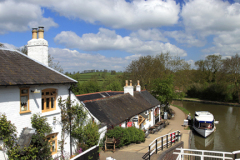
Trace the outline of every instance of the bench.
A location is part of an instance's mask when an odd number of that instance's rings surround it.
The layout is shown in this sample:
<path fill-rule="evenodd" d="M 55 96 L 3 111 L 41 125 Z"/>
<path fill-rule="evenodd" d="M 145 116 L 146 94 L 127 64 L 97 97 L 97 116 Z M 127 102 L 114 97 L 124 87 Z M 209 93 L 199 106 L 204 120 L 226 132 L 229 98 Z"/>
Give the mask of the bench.
<path fill-rule="evenodd" d="M 112 150 L 114 153 L 115 149 L 115 145 L 116 141 L 114 138 L 113 136 L 113 138 L 109 138 L 106 136 L 105 144 L 105 148 L 104 152 L 108 150 Z M 111 146 L 112 148 L 113 149 L 109 149 L 106 147 Z"/>

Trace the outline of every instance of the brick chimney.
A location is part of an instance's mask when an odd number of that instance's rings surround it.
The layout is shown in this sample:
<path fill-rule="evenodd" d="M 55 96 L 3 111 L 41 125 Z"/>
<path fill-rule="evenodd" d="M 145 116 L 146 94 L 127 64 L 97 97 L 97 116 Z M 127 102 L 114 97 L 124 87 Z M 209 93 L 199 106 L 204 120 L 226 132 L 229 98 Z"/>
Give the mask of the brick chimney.
<path fill-rule="evenodd" d="M 126 80 L 126 85 L 124 87 L 124 94 L 128 93 L 133 96 L 134 96 L 134 87 L 132 85 L 132 80 L 130 80 L 130 84 L 128 87 L 128 80 Z"/>
<path fill-rule="evenodd" d="M 28 56 L 33 59 L 47 66 L 48 66 L 48 43 L 44 38 L 44 27 L 39 27 L 37 31 L 37 28 L 33 28 L 32 31 L 32 39 L 29 41 L 28 42 L 27 49 L 28 47 Z M 38 37 L 37 39 L 37 35 L 38 33 Z"/>

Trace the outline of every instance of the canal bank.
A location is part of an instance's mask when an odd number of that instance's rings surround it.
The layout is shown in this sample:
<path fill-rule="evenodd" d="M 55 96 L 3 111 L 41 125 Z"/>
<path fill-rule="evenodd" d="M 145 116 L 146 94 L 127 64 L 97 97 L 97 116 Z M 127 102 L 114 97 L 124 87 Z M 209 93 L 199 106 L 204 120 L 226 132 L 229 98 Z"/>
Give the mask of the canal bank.
<path fill-rule="evenodd" d="M 231 106 L 240 107 L 240 104 L 238 103 L 233 103 L 221 102 L 215 101 L 201 100 L 189 98 L 184 98 L 182 99 L 174 99 L 177 101 L 186 101 L 193 102 L 202 103 L 211 104 L 222 105 Z"/>
<path fill-rule="evenodd" d="M 183 113 L 180 109 L 176 108 L 178 107 L 170 106 L 173 110 L 175 113 L 174 117 L 170 120 L 167 121 L 169 121 L 169 125 L 168 125 L 160 131 L 155 133 L 156 134 L 150 134 L 146 139 L 144 143 L 138 144 L 132 144 L 119 149 L 115 152 L 114 153 L 109 151 L 104 153 L 104 151 L 101 151 L 100 154 L 100 158 L 101 160 L 105 160 L 107 157 L 111 157 L 117 160 L 138 160 L 142 159 L 143 155 L 147 153 L 149 144 L 158 137 L 162 136 L 164 135 L 175 131 L 178 130 L 180 131 L 182 135 L 181 140 L 182 141 L 184 142 L 184 148 L 189 148 L 189 134 L 190 130 L 185 130 L 183 126 L 183 121 L 186 117 L 185 113 Z M 161 151 L 158 155 L 154 154 L 151 158 L 151 160 L 157 160 L 159 157 L 161 153 Z"/>

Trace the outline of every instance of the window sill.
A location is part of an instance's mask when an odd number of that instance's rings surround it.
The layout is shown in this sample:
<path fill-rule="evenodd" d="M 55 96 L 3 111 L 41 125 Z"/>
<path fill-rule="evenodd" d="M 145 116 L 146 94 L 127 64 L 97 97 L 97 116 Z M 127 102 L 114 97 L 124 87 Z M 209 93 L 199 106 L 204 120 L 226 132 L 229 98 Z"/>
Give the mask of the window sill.
<path fill-rule="evenodd" d="M 41 113 L 41 116 L 47 116 L 56 114 L 60 114 L 62 112 L 58 110 L 53 110 L 55 111 L 49 111 Z"/>
<path fill-rule="evenodd" d="M 22 111 L 18 112 L 21 114 L 30 113 L 32 112 L 29 110 L 27 111 Z"/>

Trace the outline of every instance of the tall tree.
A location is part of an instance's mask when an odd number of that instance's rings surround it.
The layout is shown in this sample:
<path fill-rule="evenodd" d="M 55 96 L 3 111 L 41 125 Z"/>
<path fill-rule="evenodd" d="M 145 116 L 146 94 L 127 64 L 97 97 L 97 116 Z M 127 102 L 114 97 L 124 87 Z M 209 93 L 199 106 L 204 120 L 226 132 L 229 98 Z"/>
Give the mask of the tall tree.
<path fill-rule="evenodd" d="M 202 76 L 204 76 L 205 79 L 206 77 L 207 82 L 216 82 L 216 78 L 217 74 L 221 68 L 222 64 L 222 62 L 221 55 L 209 55 L 204 59 L 206 60 L 200 60 L 195 62 L 195 64 L 198 68 L 199 71 L 202 71 L 200 72 Z"/>
<path fill-rule="evenodd" d="M 227 79 L 230 83 L 234 84 L 234 91 L 238 93 L 239 104 L 240 102 L 240 57 L 237 53 L 236 55 L 231 57 L 232 58 L 228 58 L 224 60 L 223 61 L 223 66 L 221 71 L 224 73 L 227 78 Z"/>

